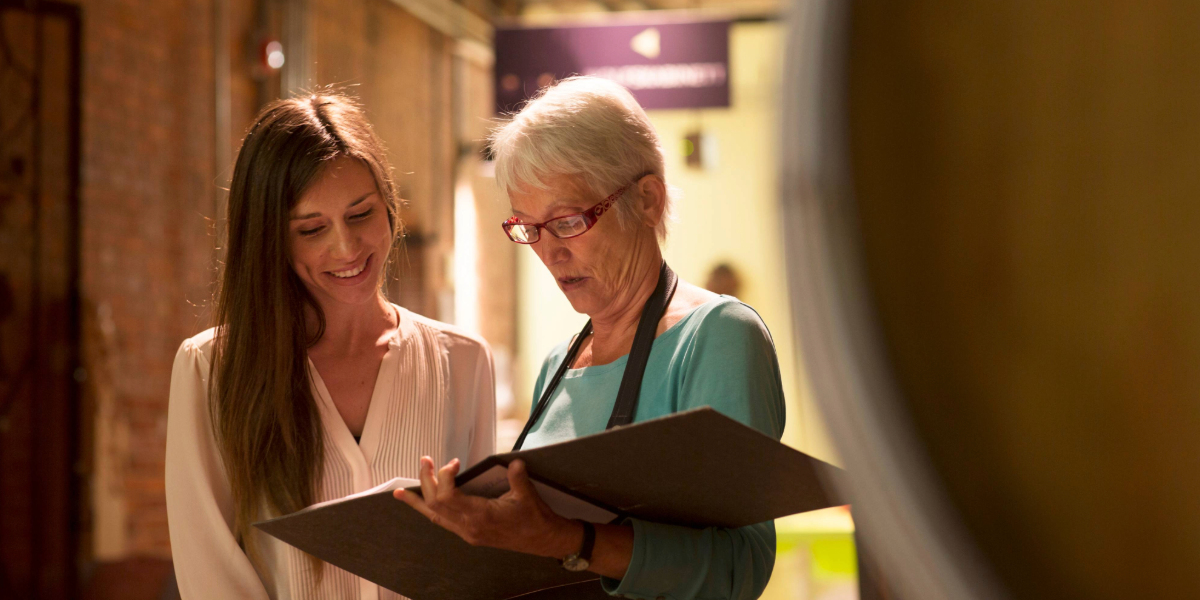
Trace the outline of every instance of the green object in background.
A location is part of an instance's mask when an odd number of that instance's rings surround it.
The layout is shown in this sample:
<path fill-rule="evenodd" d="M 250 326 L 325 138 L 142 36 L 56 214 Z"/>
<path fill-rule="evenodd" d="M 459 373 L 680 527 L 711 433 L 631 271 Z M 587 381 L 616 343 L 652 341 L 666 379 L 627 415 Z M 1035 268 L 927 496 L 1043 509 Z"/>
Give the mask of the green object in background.
<path fill-rule="evenodd" d="M 853 538 L 847 537 L 816 539 L 811 542 L 810 548 L 813 564 L 812 577 L 816 579 L 836 578 L 841 579 L 857 573 L 857 563 L 856 550 Z"/>
<path fill-rule="evenodd" d="M 852 591 L 857 589 L 857 555 L 854 538 L 854 525 L 848 509 L 839 507 L 793 515 L 776 520 L 777 548 L 775 569 L 761 600 L 783 600 L 856 597 Z"/>
<path fill-rule="evenodd" d="M 777 521 L 777 564 L 784 564 L 787 560 L 785 556 L 800 552 L 806 553 L 809 566 L 807 571 L 812 580 L 830 582 L 857 578 L 857 558 L 853 523 L 849 513 L 842 507 L 789 516 Z"/>

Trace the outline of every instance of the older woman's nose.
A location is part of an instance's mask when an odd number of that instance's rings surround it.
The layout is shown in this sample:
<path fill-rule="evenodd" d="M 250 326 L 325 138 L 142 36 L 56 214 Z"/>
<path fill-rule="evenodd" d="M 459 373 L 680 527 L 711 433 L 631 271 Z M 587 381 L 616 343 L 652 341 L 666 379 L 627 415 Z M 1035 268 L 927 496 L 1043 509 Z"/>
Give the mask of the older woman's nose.
<path fill-rule="evenodd" d="M 562 263 L 570 258 L 570 251 L 566 246 L 563 240 L 558 239 L 552 235 L 544 234 L 534 243 L 531 246 L 538 255 L 541 260 L 548 266 Z"/>

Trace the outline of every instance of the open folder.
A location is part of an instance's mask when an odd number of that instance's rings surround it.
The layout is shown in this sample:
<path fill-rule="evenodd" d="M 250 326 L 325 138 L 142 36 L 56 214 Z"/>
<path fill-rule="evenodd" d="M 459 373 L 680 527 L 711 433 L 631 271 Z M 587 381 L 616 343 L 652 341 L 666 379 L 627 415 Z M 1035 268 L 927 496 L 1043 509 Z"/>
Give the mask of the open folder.
<path fill-rule="evenodd" d="M 831 481 L 841 476 L 840 469 L 791 448 L 712 409 L 702 408 L 629 425 L 553 445 L 494 455 L 458 475 L 455 483 L 466 492 L 493 498 L 507 491 L 506 464 L 521 458 L 543 499 L 560 515 L 597 522 L 618 522 L 629 517 L 691 527 L 739 527 L 840 504 L 828 491 Z M 548 600 L 558 598 L 605 598 L 596 574 L 567 572 L 556 560 L 491 548 L 473 547 L 393 497 L 390 491 L 401 487 L 420 492 L 413 480 L 394 480 L 372 490 L 307 508 L 295 513 L 255 524 L 259 529 L 318 558 L 415 600 Z"/>

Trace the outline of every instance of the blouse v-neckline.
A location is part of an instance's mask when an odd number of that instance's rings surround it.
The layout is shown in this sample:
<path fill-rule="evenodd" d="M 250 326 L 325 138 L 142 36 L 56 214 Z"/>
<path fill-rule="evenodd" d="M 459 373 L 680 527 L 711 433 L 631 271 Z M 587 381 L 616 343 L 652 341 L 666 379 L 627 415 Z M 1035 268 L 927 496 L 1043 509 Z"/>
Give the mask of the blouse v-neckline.
<path fill-rule="evenodd" d="M 402 334 L 405 324 L 401 311 L 392 304 L 397 320 L 397 330 L 388 343 L 388 348 L 381 361 L 367 410 L 361 435 L 357 441 L 339 412 L 320 374 L 311 358 L 307 359 L 322 418 L 323 427 L 335 446 L 351 465 L 356 492 L 375 486 L 370 468 L 379 446 L 382 423 L 388 408 L 385 404 L 392 400 L 392 390 L 397 370 L 395 364 L 399 357 L 398 352 L 401 346 Z"/>

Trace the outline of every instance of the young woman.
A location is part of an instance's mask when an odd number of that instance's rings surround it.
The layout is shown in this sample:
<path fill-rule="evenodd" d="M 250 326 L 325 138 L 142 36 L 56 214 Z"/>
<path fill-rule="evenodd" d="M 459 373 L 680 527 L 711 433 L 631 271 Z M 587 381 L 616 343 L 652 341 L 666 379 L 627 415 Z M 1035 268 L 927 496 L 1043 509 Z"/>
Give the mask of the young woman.
<path fill-rule="evenodd" d="M 253 522 L 367 489 L 397 476 L 416 478 L 419 456 L 472 463 L 492 453 L 494 445 L 494 394 L 491 352 L 483 340 L 389 303 L 380 291 L 402 230 L 397 197 L 384 151 L 360 109 L 344 96 L 319 94 L 278 102 L 265 109 L 249 133 L 238 156 L 229 195 L 227 254 L 215 305 L 215 327 L 183 342 L 174 361 L 168 420 L 166 486 L 169 527 L 178 584 L 184 598 L 394 598 L 399 596 L 311 557 L 252 528 Z"/>

